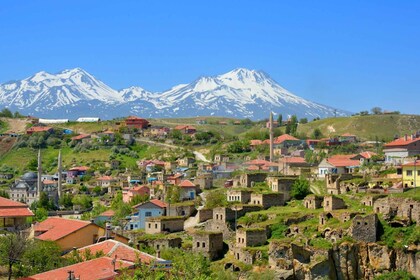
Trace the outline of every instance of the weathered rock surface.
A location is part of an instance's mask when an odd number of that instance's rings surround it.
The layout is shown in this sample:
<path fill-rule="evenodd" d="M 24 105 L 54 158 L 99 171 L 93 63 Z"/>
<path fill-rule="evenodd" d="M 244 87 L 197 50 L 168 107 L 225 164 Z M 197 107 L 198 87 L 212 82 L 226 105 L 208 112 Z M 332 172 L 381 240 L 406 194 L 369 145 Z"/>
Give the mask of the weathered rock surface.
<path fill-rule="evenodd" d="M 270 243 L 269 254 L 269 265 L 276 270 L 276 279 L 303 279 L 307 280 L 324 279 L 349 280 L 358 279 L 372 279 L 377 276 L 384 273 L 396 270 L 404 270 L 420 278 L 420 261 L 419 246 L 413 245 L 403 250 L 391 249 L 386 246 L 375 243 L 353 243 L 345 242 L 329 250 L 313 249 L 293 244 L 287 244 L 283 242 L 276 242 L 274 241 Z"/>

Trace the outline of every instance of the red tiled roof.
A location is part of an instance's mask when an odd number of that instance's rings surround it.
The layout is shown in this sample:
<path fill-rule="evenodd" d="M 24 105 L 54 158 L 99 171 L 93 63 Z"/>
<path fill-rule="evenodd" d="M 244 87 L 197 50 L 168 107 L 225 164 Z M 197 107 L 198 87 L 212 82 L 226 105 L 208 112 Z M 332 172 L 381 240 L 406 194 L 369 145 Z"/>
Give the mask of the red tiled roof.
<path fill-rule="evenodd" d="M 260 170 L 260 167 L 256 165 L 251 165 L 247 167 L 247 170 L 253 171 Z"/>
<path fill-rule="evenodd" d="M 33 132 L 43 132 L 48 131 L 52 129 L 52 127 L 44 126 L 46 127 L 40 126 L 34 126 L 36 127 L 31 127 L 26 131 Z"/>
<path fill-rule="evenodd" d="M 67 219 L 56 217 L 49 217 L 44 221 L 38 224 L 36 224 L 34 228 L 35 232 L 44 232 L 36 237 L 37 239 L 44 240 L 49 240 L 56 241 L 62 238 L 87 226 L 92 224 L 91 222 L 71 219 Z"/>
<path fill-rule="evenodd" d="M 167 204 L 164 202 L 160 200 L 156 199 L 153 199 L 149 201 L 159 207 L 163 208 L 167 207 Z"/>
<path fill-rule="evenodd" d="M 110 176 L 103 176 L 99 178 L 96 180 L 105 181 L 110 181 L 115 180 Z"/>
<path fill-rule="evenodd" d="M 407 138 L 403 137 L 399 138 L 384 145 L 384 147 L 404 146 L 406 146 L 410 144 L 415 142 L 420 141 L 420 137 L 419 137 L 412 139 L 410 135 L 409 137 L 408 135 L 407 140 L 404 140 Z"/>
<path fill-rule="evenodd" d="M 106 217 L 113 217 L 115 215 L 115 211 L 113 210 L 108 210 L 104 212 L 99 215 L 99 216 Z"/>
<path fill-rule="evenodd" d="M 77 250 L 82 253 L 86 250 L 89 250 L 91 254 L 95 255 L 98 252 L 102 252 L 105 256 L 110 257 L 114 259 L 127 261 L 135 263 L 139 261 L 143 264 L 149 264 L 155 261 L 166 261 L 135 249 L 118 241 L 110 239 L 105 241 L 84 247 Z"/>
<path fill-rule="evenodd" d="M 413 167 L 415 166 L 419 168 L 420 171 L 420 160 L 419 160 L 414 162 L 410 162 L 402 165 L 404 167 L 409 167 L 413 166 Z"/>
<path fill-rule="evenodd" d="M 0 198 L 0 217 L 25 217 L 34 216 L 33 212 L 29 209 L 27 205 L 19 202 L 16 202 L 12 200 L 1 197 Z"/>
<path fill-rule="evenodd" d="M 361 156 L 366 159 L 369 159 L 373 156 L 377 155 L 376 153 L 368 151 L 360 153 Z"/>
<path fill-rule="evenodd" d="M 19 207 L 29 207 L 26 204 L 19 202 L 14 201 L 0 196 L 0 208 Z"/>
<path fill-rule="evenodd" d="M 56 181 L 52 180 L 51 180 L 46 179 L 41 182 L 45 185 L 57 184 L 56 183 Z"/>
<path fill-rule="evenodd" d="M 81 166 L 77 167 L 73 167 L 68 170 L 72 171 L 85 171 L 89 170 L 89 167 L 85 166 Z"/>
<path fill-rule="evenodd" d="M 263 165 L 270 164 L 270 162 L 265 160 L 262 160 L 256 159 L 254 160 L 248 161 L 243 164 L 248 165 Z"/>
<path fill-rule="evenodd" d="M 262 141 L 257 139 L 258 140 L 250 140 L 250 145 L 253 146 L 261 145 L 262 143 Z"/>
<path fill-rule="evenodd" d="M 96 259 L 91 260 L 60 268 L 42 273 L 30 276 L 24 279 L 37 280 L 42 280 L 46 279 L 51 280 L 62 280 L 68 278 L 68 271 L 73 271 L 75 277 L 83 280 L 114 279 L 118 274 L 114 269 L 113 258 L 107 257 L 101 257 Z M 122 260 L 117 260 L 115 263 L 115 269 L 119 270 L 123 268 L 133 268 L 135 263 Z"/>
<path fill-rule="evenodd" d="M 328 163 L 329 163 L 334 166 L 338 167 L 355 166 L 360 166 L 360 161 L 358 160 L 354 160 L 350 159 L 358 155 L 334 155 L 327 159 Z"/>
<path fill-rule="evenodd" d="M 305 159 L 302 157 L 285 157 L 280 159 L 280 162 L 287 163 L 306 163 Z"/>
<path fill-rule="evenodd" d="M 340 135 L 343 137 L 356 137 L 356 136 L 349 133 L 345 133 L 345 134 Z"/>
<path fill-rule="evenodd" d="M 189 180 L 183 180 L 179 185 L 180 187 L 185 188 L 194 188 L 197 186 Z"/>
<path fill-rule="evenodd" d="M 284 142 L 285 141 L 289 140 L 293 141 L 297 141 L 300 140 L 292 136 L 287 134 L 284 134 L 274 139 L 274 143 L 276 144 L 280 144 Z"/>
<path fill-rule="evenodd" d="M 81 134 L 76 136 L 75 136 L 70 139 L 73 140 L 81 140 L 86 138 L 90 138 L 92 136 L 89 134 Z"/>

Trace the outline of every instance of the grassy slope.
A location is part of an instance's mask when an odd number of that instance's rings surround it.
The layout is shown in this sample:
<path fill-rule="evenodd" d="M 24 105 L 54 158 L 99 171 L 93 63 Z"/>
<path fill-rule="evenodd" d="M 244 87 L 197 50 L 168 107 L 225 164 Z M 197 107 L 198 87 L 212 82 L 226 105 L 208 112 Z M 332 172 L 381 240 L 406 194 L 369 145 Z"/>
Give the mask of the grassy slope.
<path fill-rule="evenodd" d="M 370 115 L 366 116 L 358 116 L 334 118 L 323 119 L 318 121 L 314 121 L 303 125 L 299 125 L 297 132 L 307 134 L 309 137 L 315 129 L 319 128 L 324 136 L 331 136 L 340 135 L 348 132 L 357 136 L 365 140 L 375 140 L 376 135 L 380 141 L 381 140 L 390 141 L 396 133 L 400 135 L 413 133 L 415 130 L 420 128 L 420 115 Z"/>

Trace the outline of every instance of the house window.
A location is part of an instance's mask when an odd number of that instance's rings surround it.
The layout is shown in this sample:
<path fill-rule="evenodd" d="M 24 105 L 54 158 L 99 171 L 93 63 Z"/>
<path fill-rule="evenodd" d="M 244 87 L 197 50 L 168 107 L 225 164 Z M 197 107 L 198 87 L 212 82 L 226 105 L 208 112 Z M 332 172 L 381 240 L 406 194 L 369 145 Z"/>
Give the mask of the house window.
<path fill-rule="evenodd" d="M 412 176 L 413 175 L 413 171 L 411 170 L 407 170 L 406 173 L 407 176 Z"/>
<path fill-rule="evenodd" d="M 206 247 L 205 242 L 202 242 L 202 247 L 205 248 Z"/>
<path fill-rule="evenodd" d="M 156 223 L 155 225 L 155 229 L 157 229 L 158 225 Z"/>
<path fill-rule="evenodd" d="M 148 212 L 150 211 L 146 212 L 145 213 L 145 217 L 151 217 L 152 216 L 152 212 Z"/>
<path fill-rule="evenodd" d="M 197 248 L 201 247 L 200 246 L 200 242 L 197 242 Z"/>

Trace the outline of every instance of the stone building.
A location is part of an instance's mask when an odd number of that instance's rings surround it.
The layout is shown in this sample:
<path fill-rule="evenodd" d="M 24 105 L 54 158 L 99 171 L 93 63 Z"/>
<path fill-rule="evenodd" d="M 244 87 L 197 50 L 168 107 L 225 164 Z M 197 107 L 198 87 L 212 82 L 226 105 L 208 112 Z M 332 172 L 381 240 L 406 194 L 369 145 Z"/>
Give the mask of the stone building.
<path fill-rule="evenodd" d="M 303 201 L 303 204 L 305 208 L 312 209 L 318 209 L 322 207 L 323 197 L 312 194 L 307 196 L 306 196 Z"/>
<path fill-rule="evenodd" d="M 194 181 L 195 185 L 199 185 L 198 186 L 201 190 L 205 190 L 210 189 L 213 187 L 213 178 L 212 174 L 208 173 L 204 173 L 197 176 Z"/>
<path fill-rule="evenodd" d="M 241 228 L 236 230 L 236 247 L 248 247 L 264 245 L 266 243 L 267 239 L 267 234 L 265 229 L 261 228 Z"/>
<path fill-rule="evenodd" d="M 380 198 L 373 202 L 373 206 L 374 212 L 383 214 L 384 219 L 389 220 L 393 220 L 396 216 L 402 221 L 410 223 L 415 223 L 420 224 L 420 202 L 410 198 L 392 197 L 383 197 L 385 198 Z"/>
<path fill-rule="evenodd" d="M 192 251 L 196 253 L 200 253 L 204 255 L 211 260 L 214 260 L 222 256 L 223 248 L 223 233 L 219 232 L 197 231 L 192 234 L 193 238 Z"/>
<path fill-rule="evenodd" d="M 262 193 L 256 194 L 258 193 L 252 193 L 251 195 L 251 199 L 250 204 L 263 206 L 262 207 L 265 209 L 269 208 L 273 206 L 283 206 L 285 202 L 283 193 Z"/>
<path fill-rule="evenodd" d="M 251 195 L 252 191 L 248 190 L 233 189 L 229 189 L 227 192 L 227 201 L 230 202 L 239 202 L 243 204 L 245 204 L 249 202 L 251 198 Z"/>
<path fill-rule="evenodd" d="M 323 203 L 324 211 L 330 211 L 340 209 L 344 209 L 347 207 L 342 199 L 331 195 L 332 196 L 325 196 L 324 199 Z"/>
<path fill-rule="evenodd" d="M 229 156 L 225 155 L 217 154 L 214 156 L 214 162 L 218 163 L 225 162 L 229 162 L 230 159 Z"/>
<path fill-rule="evenodd" d="M 325 177 L 327 192 L 329 194 L 335 195 L 345 193 L 349 191 L 351 190 L 349 189 L 344 186 L 342 186 L 341 182 L 344 181 L 353 179 L 355 177 L 351 174 L 326 174 Z"/>
<path fill-rule="evenodd" d="M 197 211 L 194 201 L 187 201 L 183 202 L 170 204 L 168 204 L 167 211 L 167 215 L 170 216 L 178 216 L 189 217 L 195 215 Z"/>
<path fill-rule="evenodd" d="M 284 197 L 285 201 L 289 201 L 291 198 L 290 194 L 292 185 L 296 181 L 297 177 L 293 177 L 275 176 L 268 176 L 266 180 L 270 189 L 274 192 L 279 192 L 284 193 Z"/>
<path fill-rule="evenodd" d="M 378 218 L 376 214 L 369 214 L 371 215 L 363 216 L 365 217 L 358 215 L 352 220 L 352 225 L 350 229 L 350 235 L 355 239 L 359 241 L 370 242 L 376 242 L 377 240 L 378 222 Z"/>
<path fill-rule="evenodd" d="M 148 247 L 152 247 L 156 250 L 159 250 L 169 248 L 181 248 L 182 244 L 182 239 L 179 237 L 170 237 L 166 236 L 162 238 L 153 239 L 139 240 L 138 242 L 139 246 L 140 244 L 144 244 Z M 140 249 L 139 247 L 136 249 Z"/>
<path fill-rule="evenodd" d="M 184 217 L 174 216 L 158 216 L 160 217 L 155 217 L 147 218 L 146 221 L 145 226 L 145 230 L 146 234 L 151 234 L 167 232 L 176 232 L 183 231 L 184 229 Z"/>
<path fill-rule="evenodd" d="M 235 259 L 244 263 L 251 265 L 253 265 L 258 259 L 262 259 L 262 251 L 260 250 L 256 250 L 253 248 L 239 247 L 235 247 L 231 249 Z"/>
<path fill-rule="evenodd" d="M 264 182 L 267 176 L 267 174 L 265 173 L 245 173 L 240 175 L 239 180 L 237 183 L 238 185 L 238 187 L 252 187 L 254 183 L 260 182 Z"/>

